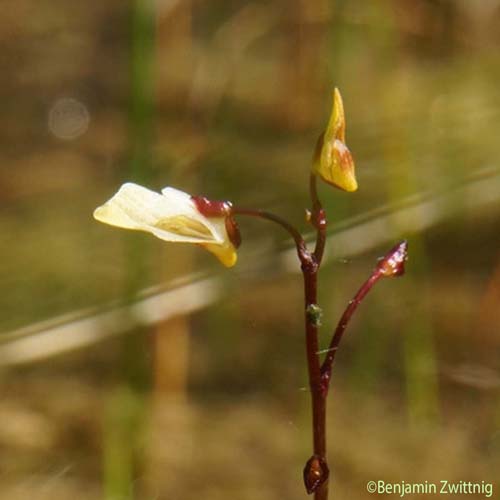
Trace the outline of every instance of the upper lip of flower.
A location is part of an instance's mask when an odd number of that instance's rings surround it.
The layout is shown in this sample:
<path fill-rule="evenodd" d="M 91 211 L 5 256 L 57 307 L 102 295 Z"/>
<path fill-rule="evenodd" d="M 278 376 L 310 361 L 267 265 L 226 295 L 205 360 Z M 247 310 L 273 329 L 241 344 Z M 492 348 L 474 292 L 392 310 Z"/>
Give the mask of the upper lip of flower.
<path fill-rule="evenodd" d="M 324 133 L 320 135 L 316 147 L 313 159 L 313 172 L 317 173 L 326 182 L 343 190 L 351 192 L 357 189 L 357 184 L 354 171 L 354 162 L 351 154 L 345 143 L 345 117 L 342 99 L 339 90 L 335 88 L 333 94 L 333 102 L 332 109 L 327 128 Z"/>
<path fill-rule="evenodd" d="M 227 234 L 224 217 L 207 217 L 201 214 L 197 209 L 189 194 L 170 187 L 164 188 L 160 194 L 134 183 L 125 183 L 111 199 L 94 211 L 94 218 L 104 223 L 124 228 L 149 232 L 159 238 L 167 241 L 199 244 L 204 246 L 215 254 L 226 265 L 234 265 L 236 257 L 235 250 Z M 214 245 L 224 247 L 215 249 Z"/>

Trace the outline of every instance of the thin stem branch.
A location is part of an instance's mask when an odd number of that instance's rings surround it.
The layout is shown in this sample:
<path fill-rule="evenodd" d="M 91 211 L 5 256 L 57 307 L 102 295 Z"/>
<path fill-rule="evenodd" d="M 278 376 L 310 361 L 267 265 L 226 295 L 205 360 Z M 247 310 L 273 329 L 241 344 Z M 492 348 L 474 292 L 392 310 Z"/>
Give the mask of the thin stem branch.
<path fill-rule="evenodd" d="M 324 394 L 327 395 L 331 376 L 332 366 L 341 340 L 351 318 L 359 305 L 372 288 L 381 278 L 386 277 L 401 276 L 404 272 L 404 265 L 407 258 L 407 241 L 402 241 L 396 245 L 380 260 L 368 279 L 362 285 L 343 313 L 339 321 L 331 341 L 325 358 L 321 366 L 321 373 L 323 389 Z"/>
<path fill-rule="evenodd" d="M 318 196 L 317 189 L 317 177 L 315 173 L 311 172 L 310 175 L 310 184 L 309 182 L 310 195 L 312 203 L 313 209 L 315 210 L 322 207 L 320 206 L 322 206 Z"/>
<path fill-rule="evenodd" d="M 311 172 L 309 185 L 310 189 L 310 194 L 312 205 L 311 222 L 317 231 L 316 246 L 315 244 L 314 256 L 318 265 L 320 265 L 322 260 L 326 241 L 326 233 L 327 223 L 326 214 L 319 199 L 317 191 L 317 176 Z"/>
<path fill-rule="evenodd" d="M 231 209 L 232 214 L 237 215 L 243 215 L 262 218 L 276 223 L 286 230 L 292 237 L 296 246 L 299 259 L 303 267 L 311 264 L 311 256 L 306 246 L 304 239 L 298 230 L 284 219 L 272 213 L 258 209 L 252 209 L 234 206 Z"/>
<path fill-rule="evenodd" d="M 380 270 L 376 269 L 368 279 L 362 285 L 343 313 L 338 323 L 331 341 L 325 358 L 321 367 L 321 371 L 323 390 L 325 394 L 327 393 L 331 376 L 332 367 L 340 342 L 352 316 L 361 302 L 378 280 L 383 276 Z"/>

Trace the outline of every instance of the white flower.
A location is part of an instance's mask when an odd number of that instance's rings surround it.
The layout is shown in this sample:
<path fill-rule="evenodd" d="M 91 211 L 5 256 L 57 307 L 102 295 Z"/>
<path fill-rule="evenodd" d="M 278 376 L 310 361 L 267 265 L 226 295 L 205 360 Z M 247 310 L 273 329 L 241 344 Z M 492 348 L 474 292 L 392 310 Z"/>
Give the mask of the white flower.
<path fill-rule="evenodd" d="M 179 190 L 169 187 L 164 188 L 160 194 L 133 183 L 125 183 L 111 199 L 94 211 L 94 218 L 101 222 L 123 228 L 148 232 L 165 241 L 197 244 L 212 252 L 225 266 L 230 267 L 236 263 L 237 256 L 235 247 L 229 238 L 225 224 L 225 217 L 221 216 L 213 217 L 206 217 L 199 212 L 190 195 Z"/>

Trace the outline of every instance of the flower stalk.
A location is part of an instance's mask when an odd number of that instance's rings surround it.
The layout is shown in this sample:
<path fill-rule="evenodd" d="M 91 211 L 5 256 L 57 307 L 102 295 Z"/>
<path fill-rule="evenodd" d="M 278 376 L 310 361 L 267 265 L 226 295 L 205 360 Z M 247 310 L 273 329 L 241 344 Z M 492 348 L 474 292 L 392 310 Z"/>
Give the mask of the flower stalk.
<path fill-rule="evenodd" d="M 362 301 L 378 281 L 384 277 L 401 276 L 404 272 L 404 267 L 407 256 L 407 250 L 408 246 L 406 241 L 402 241 L 392 248 L 379 262 L 369 277 L 359 289 L 343 313 L 338 323 L 321 367 L 322 389 L 327 396 L 330 381 L 332 368 L 334 360 L 342 338 L 351 318 Z"/>
<path fill-rule="evenodd" d="M 309 186 L 312 205 L 312 211 L 308 212 L 308 218 L 313 226 L 317 231 L 315 248 L 314 253 L 315 259 L 318 265 L 320 265 L 323 257 L 326 241 L 326 236 L 327 222 L 326 213 L 319 199 L 317 191 L 317 176 L 311 171 Z"/>

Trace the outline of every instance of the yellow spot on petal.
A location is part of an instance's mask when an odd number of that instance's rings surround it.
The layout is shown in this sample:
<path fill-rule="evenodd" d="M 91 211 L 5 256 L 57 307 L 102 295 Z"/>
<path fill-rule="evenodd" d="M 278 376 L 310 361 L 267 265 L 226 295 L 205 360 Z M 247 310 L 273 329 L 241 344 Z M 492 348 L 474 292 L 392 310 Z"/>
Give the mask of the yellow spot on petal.
<path fill-rule="evenodd" d="M 196 220 L 183 215 L 176 215 L 178 216 L 169 217 L 159 220 L 155 225 L 156 228 L 176 234 L 180 236 L 190 237 L 211 240 L 215 239 L 208 227 Z"/>
<path fill-rule="evenodd" d="M 232 267 L 236 264 L 237 260 L 237 255 L 236 251 L 234 247 L 231 243 L 226 243 L 222 245 L 214 244 L 204 244 L 199 244 L 207 250 L 214 254 L 218 258 L 221 263 L 227 267 Z"/>

